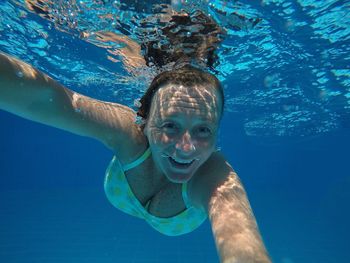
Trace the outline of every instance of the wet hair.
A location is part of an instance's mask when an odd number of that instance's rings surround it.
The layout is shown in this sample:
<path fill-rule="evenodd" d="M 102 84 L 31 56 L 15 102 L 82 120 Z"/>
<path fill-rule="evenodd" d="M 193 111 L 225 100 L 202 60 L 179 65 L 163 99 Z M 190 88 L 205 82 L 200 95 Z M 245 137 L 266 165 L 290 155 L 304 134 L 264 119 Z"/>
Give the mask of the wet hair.
<path fill-rule="evenodd" d="M 165 23 L 159 25 L 156 30 L 150 31 L 144 36 L 144 40 L 141 46 L 142 51 L 147 66 L 153 66 L 160 68 L 171 63 L 181 61 L 188 61 L 192 64 L 197 64 L 201 66 L 205 66 L 213 70 L 218 62 L 218 58 L 215 52 L 218 46 L 223 40 L 226 33 L 215 21 L 215 20 L 201 11 L 197 10 L 190 14 L 181 12 L 172 14 Z M 162 21 L 166 18 L 162 16 Z"/>
<path fill-rule="evenodd" d="M 171 84 L 182 85 L 191 88 L 197 85 L 205 84 L 211 86 L 218 91 L 221 97 L 222 101 L 220 116 L 222 116 L 224 107 L 224 92 L 222 86 L 220 82 L 214 75 L 199 69 L 190 65 L 187 65 L 177 69 L 163 72 L 156 76 L 153 80 L 143 96 L 140 100 L 140 106 L 136 114 L 144 119 L 148 118 L 153 98 L 155 93 L 163 86 L 167 84 Z"/>

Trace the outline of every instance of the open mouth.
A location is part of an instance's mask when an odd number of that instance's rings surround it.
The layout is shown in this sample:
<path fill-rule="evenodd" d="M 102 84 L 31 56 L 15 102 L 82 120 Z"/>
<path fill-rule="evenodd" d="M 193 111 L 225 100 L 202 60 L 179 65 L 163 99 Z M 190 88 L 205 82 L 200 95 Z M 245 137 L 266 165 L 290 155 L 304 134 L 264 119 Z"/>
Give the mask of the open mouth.
<path fill-rule="evenodd" d="M 186 169 L 190 167 L 194 162 L 195 160 L 188 161 L 184 161 L 176 160 L 173 158 L 169 156 L 168 158 L 171 164 L 175 167 L 181 169 Z"/>

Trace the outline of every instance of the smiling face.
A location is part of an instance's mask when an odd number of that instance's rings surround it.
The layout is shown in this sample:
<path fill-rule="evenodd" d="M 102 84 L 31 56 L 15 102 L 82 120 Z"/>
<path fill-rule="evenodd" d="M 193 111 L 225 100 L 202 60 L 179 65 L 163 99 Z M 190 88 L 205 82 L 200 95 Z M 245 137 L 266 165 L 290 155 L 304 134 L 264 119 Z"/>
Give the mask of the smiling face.
<path fill-rule="evenodd" d="M 166 84 L 159 89 L 153 97 L 150 112 L 145 127 L 144 132 L 148 139 L 152 152 L 152 156 L 157 167 L 166 177 L 170 181 L 176 183 L 181 183 L 189 181 L 199 167 L 208 159 L 215 149 L 222 104 L 220 96 L 215 88 L 198 85 L 189 88 L 181 85 L 171 84 Z"/>

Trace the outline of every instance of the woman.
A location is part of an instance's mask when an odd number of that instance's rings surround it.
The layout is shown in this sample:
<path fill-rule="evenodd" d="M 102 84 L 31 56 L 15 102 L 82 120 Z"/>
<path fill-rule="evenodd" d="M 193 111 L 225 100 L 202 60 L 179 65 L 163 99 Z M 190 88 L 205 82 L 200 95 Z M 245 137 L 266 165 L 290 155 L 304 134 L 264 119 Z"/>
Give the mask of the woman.
<path fill-rule="evenodd" d="M 219 41 L 218 37 L 222 32 L 209 18 L 200 13 L 195 13 L 193 20 L 185 14 L 170 16 L 168 26 L 163 27 L 162 31 L 172 47 L 157 46 L 153 41 L 144 41 L 145 63 L 160 67 L 176 61 L 176 68 L 157 75 L 140 101 L 141 105 L 137 113 L 125 106 L 115 103 L 99 101 L 70 90 L 31 66 L 0 52 L 0 109 L 7 111 L 25 118 L 62 129 L 80 135 L 99 140 L 114 152 L 114 156 L 107 170 L 104 184 L 106 196 L 112 205 L 126 213 L 143 219 L 158 231 L 166 235 L 174 236 L 191 232 L 199 226 L 209 217 L 221 262 L 227 263 L 240 262 L 270 262 L 244 189 L 237 175 L 221 153 L 216 150 L 217 133 L 224 106 L 224 93 L 216 76 L 190 65 L 194 58 L 211 68 L 215 59 L 214 47 Z M 184 29 L 192 25 L 194 20 L 206 27 L 196 27 L 199 31 L 191 35 L 183 34 Z M 198 45 L 196 49 L 188 49 L 194 43 Z M 142 124 L 134 120 L 141 117 Z M 180 29 L 174 31 L 174 25 Z"/>
<path fill-rule="evenodd" d="M 215 76 L 190 66 L 162 73 L 155 78 L 142 99 L 138 113 L 123 105 L 95 100 L 67 89 L 46 75 L 27 64 L 5 54 L 0 54 L 0 108 L 25 118 L 99 140 L 114 152 L 115 156 L 107 170 L 105 182 L 105 192 L 110 202 L 122 211 L 144 219 L 155 229 L 166 235 L 179 235 L 193 231 L 209 216 L 213 232 L 221 262 L 270 262 L 244 189 L 237 175 L 220 152 L 215 149 L 218 128 L 224 105 L 224 99 L 221 86 Z M 137 114 L 145 119 L 143 126 L 134 122 Z"/>

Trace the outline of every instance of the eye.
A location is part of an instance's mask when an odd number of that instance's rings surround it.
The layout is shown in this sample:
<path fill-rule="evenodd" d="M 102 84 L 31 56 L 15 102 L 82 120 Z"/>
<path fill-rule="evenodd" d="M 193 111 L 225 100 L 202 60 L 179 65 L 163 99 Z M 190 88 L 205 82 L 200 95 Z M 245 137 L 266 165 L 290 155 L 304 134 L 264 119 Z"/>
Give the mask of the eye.
<path fill-rule="evenodd" d="M 203 126 L 199 127 L 198 127 L 196 131 L 197 136 L 199 136 L 201 138 L 206 138 L 211 136 L 212 135 L 212 131 L 209 127 Z"/>
<path fill-rule="evenodd" d="M 178 127 L 175 123 L 171 122 L 166 122 L 162 124 L 161 127 L 162 130 L 167 133 L 172 134 L 176 133 L 178 131 Z"/>

